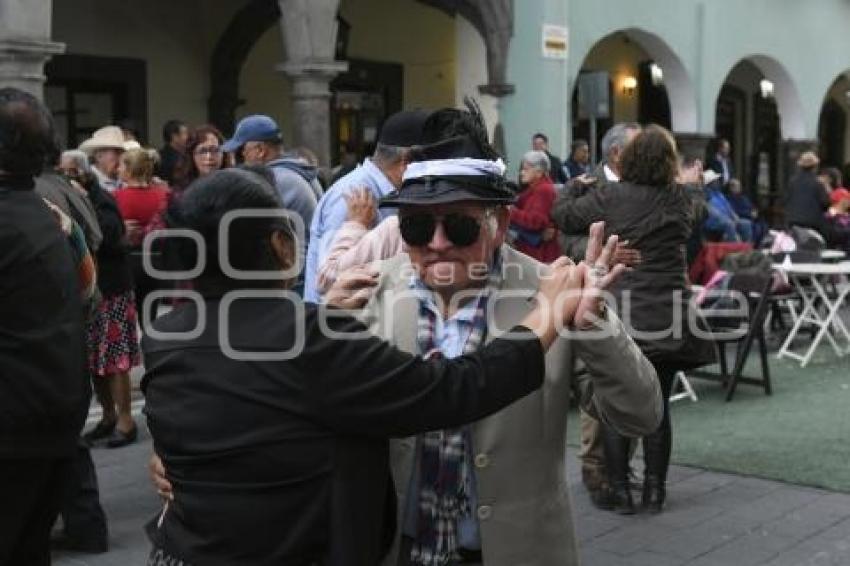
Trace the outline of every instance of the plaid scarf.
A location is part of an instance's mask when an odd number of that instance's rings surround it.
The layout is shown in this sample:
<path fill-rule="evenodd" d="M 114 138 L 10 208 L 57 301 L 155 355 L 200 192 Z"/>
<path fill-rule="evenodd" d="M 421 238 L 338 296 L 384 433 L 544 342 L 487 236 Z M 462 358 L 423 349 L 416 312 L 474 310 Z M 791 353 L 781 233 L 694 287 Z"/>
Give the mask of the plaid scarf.
<path fill-rule="evenodd" d="M 468 429 L 462 428 L 428 432 L 419 436 L 420 454 L 417 535 L 412 548 L 410 557 L 413 564 L 428 566 L 442 565 L 459 560 L 457 531 L 459 520 L 472 514 L 468 488 L 472 480 L 467 451 Z M 498 266 L 491 271 L 487 286 L 477 298 L 470 332 L 463 349 L 463 354 L 473 353 L 478 350 L 486 335 L 486 319 L 487 303 L 490 292 L 498 287 L 501 277 L 501 270 Z M 442 357 L 442 353 L 435 345 L 435 331 L 438 315 L 425 299 L 420 299 L 418 327 L 418 339 L 423 358 Z"/>

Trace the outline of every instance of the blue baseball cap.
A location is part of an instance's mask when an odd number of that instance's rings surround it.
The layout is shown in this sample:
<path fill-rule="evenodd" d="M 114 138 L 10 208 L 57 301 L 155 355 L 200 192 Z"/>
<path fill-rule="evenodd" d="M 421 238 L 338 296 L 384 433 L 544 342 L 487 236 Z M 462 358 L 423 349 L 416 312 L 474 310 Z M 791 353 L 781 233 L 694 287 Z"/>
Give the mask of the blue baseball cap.
<path fill-rule="evenodd" d="M 253 141 L 280 141 L 282 137 L 280 130 L 277 124 L 271 117 L 264 115 L 252 115 L 244 118 L 238 123 L 235 131 L 233 137 L 225 142 L 222 147 L 223 151 L 228 152 L 233 152 L 242 147 L 245 143 Z"/>

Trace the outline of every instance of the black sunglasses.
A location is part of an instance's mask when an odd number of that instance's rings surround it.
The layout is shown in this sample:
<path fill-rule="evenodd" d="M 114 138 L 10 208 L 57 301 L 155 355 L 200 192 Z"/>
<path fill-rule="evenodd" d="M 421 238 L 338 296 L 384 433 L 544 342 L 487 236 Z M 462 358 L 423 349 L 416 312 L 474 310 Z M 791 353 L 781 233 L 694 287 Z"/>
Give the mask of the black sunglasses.
<path fill-rule="evenodd" d="M 422 246 L 431 242 L 435 233 L 438 221 L 442 223 L 446 236 L 455 246 L 464 247 L 471 245 L 477 241 L 481 230 L 481 223 L 479 219 L 464 214 L 452 213 L 440 216 L 425 212 L 421 213 L 409 214 L 400 216 L 399 228 L 403 239 L 409 246 Z"/>

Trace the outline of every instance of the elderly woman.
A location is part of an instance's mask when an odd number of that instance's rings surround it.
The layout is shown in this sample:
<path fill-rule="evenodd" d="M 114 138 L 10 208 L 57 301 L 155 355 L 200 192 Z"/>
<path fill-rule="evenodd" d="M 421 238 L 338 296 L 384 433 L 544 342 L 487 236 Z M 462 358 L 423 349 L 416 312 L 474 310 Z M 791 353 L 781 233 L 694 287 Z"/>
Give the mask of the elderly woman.
<path fill-rule="evenodd" d="M 285 290 L 292 284 L 295 243 L 291 226 L 277 214 L 281 207 L 273 187 L 256 173 L 243 170 L 223 170 L 197 180 L 169 211 L 169 225 L 199 233 L 204 247 L 179 238 L 168 244 L 186 266 L 203 265 L 193 285 L 198 294 L 152 324 L 157 332 L 144 337 L 146 415 L 156 451 L 163 461 L 174 494 L 150 529 L 154 563 L 286 565 L 342 564 L 377 565 L 391 539 L 395 497 L 388 467 L 388 437 L 450 427 L 480 419 L 539 387 L 544 375 L 544 351 L 555 338 L 555 324 L 573 321 L 578 297 L 546 316 L 538 306 L 506 338 L 498 338 L 478 353 L 450 360 L 438 356 L 425 360 L 404 353 L 379 340 L 342 311 L 310 304 Z M 563 259 L 553 264 L 553 276 L 543 282 L 537 304 L 553 304 L 558 294 L 579 289 L 586 270 Z M 239 217 L 229 223 L 226 240 L 218 234 L 227 217 L 243 209 L 268 210 L 267 217 Z M 255 279 L 235 279 L 218 262 L 222 254 L 242 274 Z"/>
<path fill-rule="evenodd" d="M 547 172 L 550 166 L 546 153 L 542 151 L 529 151 L 523 156 L 520 172 L 520 182 L 524 188 L 510 214 L 511 229 L 515 235 L 514 248 L 544 263 L 550 263 L 562 254 L 550 216 L 556 196 L 555 188 Z"/>
<path fill-rule="evenodd" d="M 621 277 L 611 290 L 622 318 L 630 328 L 631 334 L 655 368 L 661 383 L 664 402 L 663 420 L 657 432 L 643 438 L 645 469 L 642 504 L 651 511 L 660 512 L 666 499 L 665 483 L 670 460 L 672 434 L 669 407 L 669 398 L 675 372 L 714 362 L 711 344 L 695 338 L 689 323 L 690 294 L 686 271 L 686 244 L 691 234 L 697 205 L 690 193 L 676 183 L 679 161 L 674 140 L 668 130 L 653 124 L 638 134 L 623 150 L 620 165 L 622 182 L 606 185 L 578 199 L 556 219 L 561 229 L 569 233 L 582 233 L 593 222 L 605 220 L 607 230 L 629 240 L 632 247 L 640 251 L 642 261 Z M 628 478 L 629 440 L 603 424 L 605 456 L 611 492 L 606 503 L 619 513 L 635 513 Z"/>

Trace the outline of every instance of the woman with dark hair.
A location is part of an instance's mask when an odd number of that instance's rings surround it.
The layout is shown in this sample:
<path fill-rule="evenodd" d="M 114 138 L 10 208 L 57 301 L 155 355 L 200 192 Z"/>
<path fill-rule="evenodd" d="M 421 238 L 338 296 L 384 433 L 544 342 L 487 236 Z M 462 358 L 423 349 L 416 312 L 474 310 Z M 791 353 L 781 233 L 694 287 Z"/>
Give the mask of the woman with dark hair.
<path fill-rule="evenodd" d="M 203 239 L 203 247 L 183 238 L 166 242 L 166 251 L 190 269 L 201 259 L 201 274 L 192 282 L 196 295 L 153 323 L 157 333 L 143 338 L 145 411 L 157 455 L 161 457 L 174 494 L 149 530 L 154 546 L 151 560 L 156 563 L 287 565 L 342 564 L 377 565 L 392 539 L 395 495 L 389 471 L 387 438 L 454 426 L 480 419 L 539 387 L 545 374 L 543 353 L 555 337 L 555 325 L 573 320 L 578 296 L 546 315 L 536 306 L 508 338 L 498 338 L 478 353 L 451 360 L 413 357 L 379 340 L 343 311 L 308 303 L 286 291 L 294 279 L 295 242 L 291 225 L 276 213 L 281 209 L 274 188 L 253 171 L 232 169 L 213 173 L 196 181 L 168 211 L 169 226 L 193 231 Z M 585 266 L 573 267 L 565 258 L 553 264 L 552 277 L 541 281 L 538 304 L 554 304 L 558 294 L 578 290 Z M 237 279 L 219 263 L 220 256 L 249 279 Z M 351 308 L 361 304 L 351 297 L 340 305 Z M 252 216 L 238 216 L 243 209 L 252 209 Z M 228 223 L 225 238 L 219 235 L 224 223 Z"/>
<path fill-rule="evenodd" d="M 670 459 L 672 437 L 669 407 L 669 398 L 675 373 L 715 361 L 710 343 L 696 338 L 691 332 L 688 313 L 690 293 L 687 275 L 686 246 L 692 231 L 697 204 L 684 188 L 676 183 L 679 162 L 674 139 L 666 129 L 650 124 L 624 148 L 621 158 L 621 182 L 607 185 L 577 199 L 572 207 L 556 220 L 562 230 L 571 234 L 586 231 L 591 223 L 604 219 L 607 233 L 617 234 L 640 252 L 643 261 L 623 275 L 611 289 L 621 316 L 636 342 L 654 366 L 661 382 L 664 405 L 663 420 L 657 432 L 643 438 L 645 469 L 642 504 L 654 513 L 662 510 L 666 496 L 665 485 Z M 604 503 L 621 514 L 635 513 L 628 478 L 629 439 L 603 424 L 603 437 L 610 492 Z"/>
<path fill-rule="evenodd" d="M 192 130 L 189 136 L 186 148 L 186 153 L 189 159 L 182 161 L 175 171 L 172 188 L 179 193 L 186 189 L 191 182 L 198 178 L 209 174 L 224 167 L 224 153 L 221 146 L 224 142 L 224 137 L 215 126 L 207 124 L 198 127 Z"/>

